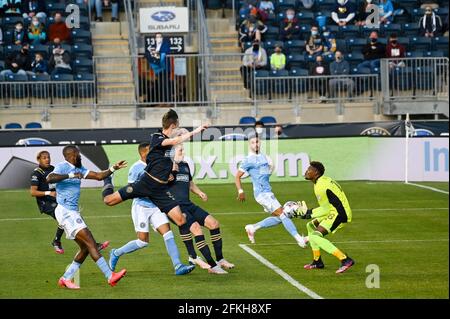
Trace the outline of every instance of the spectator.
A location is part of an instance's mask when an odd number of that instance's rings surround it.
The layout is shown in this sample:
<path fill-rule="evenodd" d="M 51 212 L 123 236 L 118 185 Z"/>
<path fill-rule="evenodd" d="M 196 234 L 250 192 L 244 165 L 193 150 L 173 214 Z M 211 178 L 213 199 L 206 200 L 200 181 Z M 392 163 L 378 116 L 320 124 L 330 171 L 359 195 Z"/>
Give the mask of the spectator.
<path fill-rule="evenodd" d="M 259 10 L 263 11 L 267 14 L 274 14 L 275 9 L 274 6 L 273 2 L 269 0 L 261 0 L 259 4 Z"/>
<path fill-rule="evenodd" d="M 355 24 L 358 26 L 362 26 L 366 25 L 367 21 L 368 18 L 371 13 L 370 8 L 368 9 L 369 6 L 375 6 L 373 5 L 372 4 L 372 0 L 363 0 L 365 1 L 361 1 L 357 11 L 357 14 L 355 20 L 356 20 Z"/>
<path fill-rule="evenodd" d="M 36 44 L 45 43 L 47 35 L 46 36 L 45 28 L 44 24 L 40 22 L 36 15 L 35 17 L 34 15 L 28 29 L 28 38 L 30 42 L 31 40 L 31 44 Z"/>
<path fill-rule="evenodd" d="M 426 7 L 430 7 L 434 10 L 439 8 L 439 5 L 438 0 L 418 0 L 421 9 L 425 9 Z"/>
<path fill-rule="evenodd" d="M 262 69 L 267 66 L 267 55 L 265 49 L 261 46 L 259 41 L 255 40 L 253 43 L 252 47 L 248 48 L 245 52 L 243 59 L 243 64 L 240 68 L 244 83 L 244 87 L 248 90 L 251 78 L 249 75 L 253 77 L 254 70 Z"/>
<path fill-rule="evenodd" d="M 286 65 L 286 57 L 284 53 L 282 51 L 282 46 L 280 45 L 276 45 L 275 50 L 275 52 L 271 55 L 270 60 L 271 70 L 284 70 Z"/>
<path fill-rule="evenodd" d="M 16 74 L 27 75 L 26 72 L 31 70 L 31 64 L 32 60 L 31 56 L 29 52 L 29 43 L 23 43 L 20 51 L 11 53 L 5 60 L 5 70 L 0 73 L 0 79 L 1 79 L 11 74 Z"/>
<path fill-rule="evenodd" d="M 355 17 L 356 15 L 356 9 L 353 3 L 352 3 L 348 0 L 337 0 L 336 6 L 335 7 L 331 15 L 332 18 L 338 26 L 344 26 L 351 22 Z"/>
<path fill-rule="evenodd" d="M 244 2 L 243 0 L 243 5 L 239 11 L 239 15 L 242 16 L 242 15 L 247 17 L 249 16 L 252 9 L 256 7 L 257 7 L 258 1 L 256 0 L 245 0 Z"/>
<path fill-rule="evenodd" d="M 168 42 L 164 39 L 162 33 L 157 33 L 155 36 L 155 42 L 156 46 L 154 47 L 149 46 L 145 52 L 145 56 L 148 62 L 153 70 L 155 74 L 159 74 L 166 69 L 166 57 L 170 52 L 170 46 Z"/>
<path fill-rule="evenodd" d="M 300 33 L 300 27 L 298 19 L 295 16 L 295 11 L 291 8 L 290 8 L 286 10 L 286 18 L 282 20 L 281 24 L 280 25 L 280 40 L 285 41 L 292 40 L 297 37 Z"/>
<path fill-rule="evenodd" d="M 315 57 L 322 54 L 324 49 L 324 39 L 320 36 L 318 27 L 317 26 L 313 26 L 311 30 L 311 34 L 307 42 L 306 43 L 306 50 L 309 55 L 311 59 L 315 59 Z"/>
<path fill-rule="evenodd" d="M 21 15 L 22 1 L 20 0 L 0 0 L 0 7 L 3 11 L 4 16 L 19 16 Z"/>
<path fill-rule="evenodd" d="M 15 26 L 15 28 L 12 34 L 12 43 L 14 43 L 16 45 L 22 45 L 25 41 L 26 43 L 26 33 L 23 28 L 23 23 L 21 22 L 17 22 Z"/>
<path fill-rule="evenodd" d="M 66 51 L 64 49 L 59 43 L 58 45 L 56 45 L 52 52 L 53 53 L 51 56 L 49 60 L 49 66 L 52 71 L 52 76 L 58 74 L 72 74 L 71 62 L 71 58 L 70 54 Z"/>
<path fill-rule="evenodd" d="M 329 87 L 330 97 L 336 97 L 336 91 L 340 93 L 344 88 L 348 91 L 348 96 L 351 97 L 353 93 L 355 86 L 353 79 L 340 77 L 335 79 L 331 79 L 329 83 Z M 340 76 L 345 75 L 349 75 L 350 71 L 350 66 L 348 62 L 344 60 L 343 54 L 339 51 L 336 51 L 335 56 L 335 61 L 330 64 L 330 71 L 331 75 L 338 75 Z"/>
<path fill-rule="evenodd" d="M 311 9 L 314 5 L 315 0 L 300 0 L 298 1 L 302 3 L 302 4 L 305 9 Z"/>
<path fill-rule="evenodd" d="M 268 28 L 259 20 L 257 18 L 253 13 L 249 18 L 244 21 L 241 25 L 239 33 L 240 33 L 240 43 L 243 50 L 246 42 L 251 42 L 256 41 L 261 42 L 262 37 L 262 33 L 264 33 Z"/>
<path fill-rule="evenodd" d="M 40 21 L 44 23 L 46 20 L 47 16 L 45 6 L 45 1 L 43 0 L 23 0 L 22 3 L 22 15 L 24 19 L 30 19 L 34 17 L 37 17 Z"/>
<path fill-rule="evenodd" d="M 365 68 L 370 68 L 371 72 L 375 72 L 375 69 L 380 67 L 380 59 L 385 58 L 386 53 L 386 49 L 384 45 L 378 41 L 378 35 L 375 31 L 370 34 L 369 39 L 370 37 L 370 42 L 363 47 L 362 52 L 364 57 L 364 61 L 357 66 L 358 69 Z"/>
<path fill-rule="evenodd" d="M 449 16 L 447 13 L 447 16 L 443 26 L 442 32 L 444 35 L 444 36 L 448 37 L 449 35 Z"/>
<path fill-rule="evenodd" d="M 112 16 L 111 21 L 114 22 L 118 22 L 119 20 L 119 1 L 117 0 L 90 0 L 91 2 L 91 9 L 94 5 L 93 4 L 95 1 L 96 17 L 96 22 L 102 22 L 103 20 L 102 14 L 103 12 L 103 7 L 111 7 L 112 12 Z"/>
<path fill-rule="evenodd" d="M 275 139 L 281 138 L 285 138 L 288 136 L 283 132 L 283 128 L 281 124 L 276 124 L 274 128 L 272 138 Z"/>
<path fill-rule="evenodd" d="M 391 0 L 379 0 L 379 6 L 378 4 L 379 12 L 379 18 L 380 24 L 389 24 L 393 21 L 394 15 L 394 8 Z"/>
<path fill-rule="evenodd" d="M 406 50 L 404 46 L 399 43 L 398 44 L 398 39 L 396 33 L 392 33 L 389 38 L 389 42 L 386 48 L 386 58 L 393 58 L 391 59 L 401 58 L 405 57 L 406 53 Z M 405 65 L 404 61 L 398 60 L 393 60 L 395 61 L 390 61 L 389 64 L 390 68 L 399 67 L 404 67 Z"/>
<path fill-rule="evenodd" d="M 315 62 L 311 63 L 309 73 L 312 76 L 324 76 L 329 75 L 329 70 L 328 66 L 324 61 L 322 55 L 317 55 L 319 56 L 316 56 Z M 325 78 L 318 78 L 320 79 L 315 79 L 312 84 L 313 84 L 313 88 L 317 89 L 319 93 L 320 97 L 321 103 L 325 103 L 326 95 L 327 83 L 327 79 Z"/>
<path fill-rule="evenodd" d="M 440 33 L 442 29 L 442 21 L 440 17 L 433 12 L 432 8 L 429 5 L 425 10 L 425 15 L 421 18 L 419 22 L 420 30 L 420 34 L 421 36 L 430 37 L 434 37 L 440 34 Z"/>
<path fill-rule="evenodd" d="M 267 137 L 267 135 L 265 125 L 262 121 L 256 121 L 254 125 L 254 128 L 258 137 L 261 139 L 266 139 Z"/>
<path fill-rule="evenodd" d="M 48 65 L 47 61 L 45 61 L 43 56 L 41 52 L 40 54 L 39 52 L 35 54 L 35 58 L 34 60 L 31 64 L 31 72 L 27 72 L 31 75 L 39 74 L 43 74 L 48 75 Z"/>
<path fill-rule="evenodd" d="M 54 23 L 49 26 L 48 31 L 48 38 L 50 42 L 55 42 L 56 37 L 58 39 L 60 43 L 66 43 L 70 42 L 71 38 L 71 34 L 69 29 L 66 24 L 63 20 L 61 13 L 55 13 L 54 19 Z"/>
<path fill-rule="evenodd" d="M 334 34 L 329 31 L 325 26 L 323 29 L 322 35 L 324 40 L 324 47 L 323 54 L 326 55 L 333 54 L 336 52 L 337 48 L 337 44 L 336 39 Z"/>

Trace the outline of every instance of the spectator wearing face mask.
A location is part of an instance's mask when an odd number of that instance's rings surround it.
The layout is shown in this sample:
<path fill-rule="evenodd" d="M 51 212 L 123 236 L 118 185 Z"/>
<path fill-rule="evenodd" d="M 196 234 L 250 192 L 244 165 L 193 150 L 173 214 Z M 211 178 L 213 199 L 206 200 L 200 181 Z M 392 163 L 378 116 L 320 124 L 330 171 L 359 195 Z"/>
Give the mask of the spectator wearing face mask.
<path fill-rule="evenodd" d="M 22 3 L 22 15 L 24 19 L 32 19 L 33 17 L 37 17 L 41 22 L 45 22 L 45 21 L 47 17 L 45 5 L 45 1 L 43 0 L 23 0 Z"/>
<path fill-rule="evenodd" d="M 394 17 L 394 7 L 391 0 L 379 0 L 379 6 L 378 4 L 379 12 L 379 20 L 381 24 L 389 24 L 393 21 Z"/>
<path fill-rule="evenodd" d="M 334 22 L 339 26 L 344 26 L 348 24 L 355 18 L 356 14 L 356 9 L 353 3 L 352 3 L 348 0 L 337 0 L 336 6 L 332 12 L 331 16 Z"/>
<path fill-rule="evenodd" d="M 369 35 L 370 42 L 363 47 L 362 52 L 364 57 L 364 61 L 357 66 L 358 69 L 369 68 L 372 73 L 376 73 L 376 69 L 380 67 L 380 60 L 386 57 L 386 46 L 378 41 L 378 34 L 374 31 Z"/>
<path fill-rule="evenodd" d="M 336 39 L 334 34 L 329 31 L 326 27 L 324 27 L 322 33 L 322 34 L 324 41 L 324 45 L 323 54 L 326 55 L 334 54 L 336 52 L 337 48 L 337 44 Z"/>
<path fill-rule="evenodd" d="M 419 20 L 420 34 L 421 36 L 430 37 L 434 37 L 441 34 L 442 28 L 442 21 L 440 17 L 434 13 L 431 7 L 430 6 L 425 8 L 425 15 Z"/>
<path fill-rule="evenodd" d="M 391 34 L 389 38 L 389 42 L 386 48 L 386 58 L 401 58 L 405 57 L 406 53 L 406 48 L 401 44 L 398 41 L 397 35 L 394 33 L 395 34 Z M 404 67 L 405 65 L 404 61 L 398 60 L 394 60 L 389 63 L 390 68 L 399 67 Z"/>
<path fill-rule="evenodd" d="M 270 60 L 271 70 L 276 70 L 274 71 L 280 70 L 284 70 L 286 65 L 286 57 L 284 53 L 282 51 L 282 47 L 281 45 L 277 45 L 275 48 L 275 52 L 270 56 Z"/>
<path fill-rule="evenodd" d="M 293 40 L 293 39 L 297 38 L 300 33 L 300 27 L 298 19 L 295 16 L 295 11 L 291 8 L 290 8 L 286 10 L 286 18 L 281 21 L 280 26 L 280 40 L 283 41 Z"/>
<path fill-rule="evenodd" d="M 240 33 L 240 41 L 242 49 L 243 49 L 246 42 L 250 42 L 257 41 L 261 42 L 262 37 L 262 33 L 264 33 L 268 28 L 254 15 L 250 15 L 250 17 L 244 21 L 241 25 L 239 33 Z"/>
<path fill-rule="evenodd" d="M 323 58 L 320 54 L 318 57 L 317 55 L 315 62 L 312 62 L 310 66 L 309 74 L 312 76 L 324 76 L 329 75 L 329 69 L 328 65 L 324 62 Z M 326 98 L 327 84 L 327 79 L 325 78 L 321 78 L 313 80 L 312 84 L 313 88 L 314 88 L 319 92 L 321 103 L 325 103 Z"/>
<path fill-rule="evenodd" d="M 23 24 L 22 22 L 18 22 L 17 24 L 16 22 L 15 28 L 12 34 L 12 43 L 14 43 L 16 45 L 21 45 L 26 42 L 27 42 L 26 33 L 24 29 L 23 28 Z"/>
<path fill-rule="evenodd" d="M 63 20 L 61 13 L 55 13 L 54 18 L 54 23 L 49 26 L 48 31 L 48 39 L 50 42 L 54 42 L 57 37 L 61 43 L 69 43 L 71 39 L 71 34 L 66 24 Z"/>
<path fill-rule="evenodd" d="M 267 65 L 267 54 L 265 50 L 261 45 L 259 41 L 255 40 L 253 43 L 252 47 L 248 48 L 245 52 L 243 59 L 243 64 L 240 68 L 244 83 L 244 86 L 247 90 L 250 86 L 250 82 L 252 79 L 253 74 L 255 70 L 264 69 Z"/>
<path fill-rule="evenodd" d="M 45 43 L 47 35 L 46 36 L 45 28 L 44 24 L 40 22 L 38 18 L 34 16 L 28 29 L 28 38 L 31 43 L 32 44 L 37 45 L 35 44 Z"/>
<path fill-rule="evenodd" d="M 4 79 L 7 75 L 14 74 L 27 75 L 27 71 L 31 71 L 31 66 L 32 58 L 29 52 L 29 44 L 24 42 L 20 51 L 11 53 L 5 60 L 5 70 L 0 73 L 0 79 Z"/>
<path fill-rule="evenodd" d="M 315 59 L 316 56 L 321 55 L 322 55 L 324 48 L 324 41 L 323 37 L 319 34 L 319 30 L 317 26 L 313 26 L 311 30 L 311 34 L 307 42 L 306 43 L 306 50 L 311 59 Z"/>
<path fill-rule="evenodd" d="M 368 18 L 371 13 L 370 9 L 368 12 L 368 8 L 369 6 L 369 10 L 372 3 L 374 1 L 370 0 L 365 0 L 361 2 L 360 2 L 355 20 L 356 20 L 355 25 L 359 26 L 363 26 L 366 25 L 367 21 Z"/>
<path fill-rule="evenodd" d="M 37 53 L 36 52 L 34 61 L 31 64 L 31 71 L 27 73 L 30 75 L 43 74 L 47 75 L 48 73 L 48 65 L 47 61 L 45 61 L 42 54 L 41 53 Z"/>
<path fill-rule="evenodd" d="M 352 79 L 340 77 L 335 79 L 331 79 L 329 83 L 329 87 L 330 97 L 335 97 L 337 92 L 342 92 L 346 89 L 349 97 L 351 97 L 355 87 L 355 83 Z M 335 55 L 335 61 L 330 64 L 330 75 L 337 75 L 341 76 L 350 74 L 350 66 L 348 62 L 344 60 L 343 54 L 338 50 Z"/>
<path fill-rule="evenodd" d="M 62 74 L 72 74 L 71 62 L 71 58 L 70 54 L 66 51 L 62 47 L 61 45 L 56 45 L 52 52 L 53 53 L 50 58 L 49 61 L 49 66 L 52 71 L 52 77 L 53 75 Z"/>
<path fill-rule="evenodd" d="M 266 129 L 264 123 L 261 121 L 256 121 L 254 126 L 257 136 L 261 139 L 266 139 L 267 135 L 266 133 Z"/>

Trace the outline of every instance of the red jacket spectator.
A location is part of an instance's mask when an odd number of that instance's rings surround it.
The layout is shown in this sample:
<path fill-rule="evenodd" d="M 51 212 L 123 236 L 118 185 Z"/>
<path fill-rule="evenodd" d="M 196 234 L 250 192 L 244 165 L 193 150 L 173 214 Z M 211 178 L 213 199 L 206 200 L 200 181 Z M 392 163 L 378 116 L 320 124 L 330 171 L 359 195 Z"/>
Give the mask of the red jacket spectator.
<path fill-rule="evenodd" d="M 50 42 L 54 42 L 55 38 L 59 38 L 61 43 L 69 42 L 71 38 L 71 34 L 69 28 L 67 28 L 66 24 L 62 19 L 61 14 L 57 13 L 55 15 L 55 22 L 49 26 L 48 33 L 48 38 Z"/>
<path fill-rule="evenodd" d="M 386 48 L 386 58 L 398 58 L 405 57 L 406 54 L 406 50 L 404 46 L 400 44 L 399 44 L 397 39 L 391 39 L 389 43 Z"/>

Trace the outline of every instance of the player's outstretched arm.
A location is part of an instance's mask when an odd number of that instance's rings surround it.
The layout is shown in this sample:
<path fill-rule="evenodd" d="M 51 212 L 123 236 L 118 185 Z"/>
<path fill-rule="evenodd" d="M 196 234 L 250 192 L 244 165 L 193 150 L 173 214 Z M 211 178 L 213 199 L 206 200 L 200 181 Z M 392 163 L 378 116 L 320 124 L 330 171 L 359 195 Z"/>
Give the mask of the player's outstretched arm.
<path fill-rule="evenodd" d="M 127 167 L 127 162 L 123 160 L 118 162 L 112 166 L 108 169 L 100 172 L 96 172 L 90 171 L 89 172 L 85 178 L 87 179 L 102 180 L 109 176 L 115 171 Z"/>
<path fill-rule="evenodd" d="M 208 199 L 207 195 L 192 181 L 190 181 L 190 191 L 195 194 L 199 196 L 202 200 L 206 202 Z"/>
<path fill-rule="evenodd" d="M 83 177 L 84 176 L 80 173 L 59 174 L 58 174 L 53 172 L 49 174 L 46 179 L 47 183 L 56 183 L 61 182 L 61 181 L 66 179 L 75 178 L 82 179 Z"/>
<path fill-rule="evenodd" d="M 34 186 L 34 185 L 30 187 L 30 193 L 32 197 L 40 197 L 49 196 L 56 197 L 56 192 L 54 191 L 40 191 L 38 190 L 38 186 Z"/>
<path fill-rule="evenodd" d="M 173 146 L 184 142 L 188 140 L 193 136 L 200 133 L 209 127 L 208 125 L 202 125 L 190 132 L 187 132 L 178 136 L 171 138 L 166 139 L 160 144 L 163 146 Z"/>
<path fill-rule="evenodd" d="M 238 171 L 235 178 L 235 184 L 238 191 L 238 195 L 237 199 L 242 202 L 245 201 L 245 194 L 242 188 L 241 177 L 246 173 L 238 169 Z"/>

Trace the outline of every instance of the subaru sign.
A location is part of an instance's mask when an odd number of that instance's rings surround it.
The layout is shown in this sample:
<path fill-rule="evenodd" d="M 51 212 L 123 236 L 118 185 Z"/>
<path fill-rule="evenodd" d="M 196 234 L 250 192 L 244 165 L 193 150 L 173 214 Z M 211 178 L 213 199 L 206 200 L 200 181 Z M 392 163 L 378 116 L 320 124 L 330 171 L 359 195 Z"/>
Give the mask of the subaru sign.
<path fill-rule="evenodd" d="M 141 8 L 139 12 L 140 18 L 140 33 L 187 33 L 189 30 L 189 22 L 188 7 L 152 7 L 150 8 Z"/>

